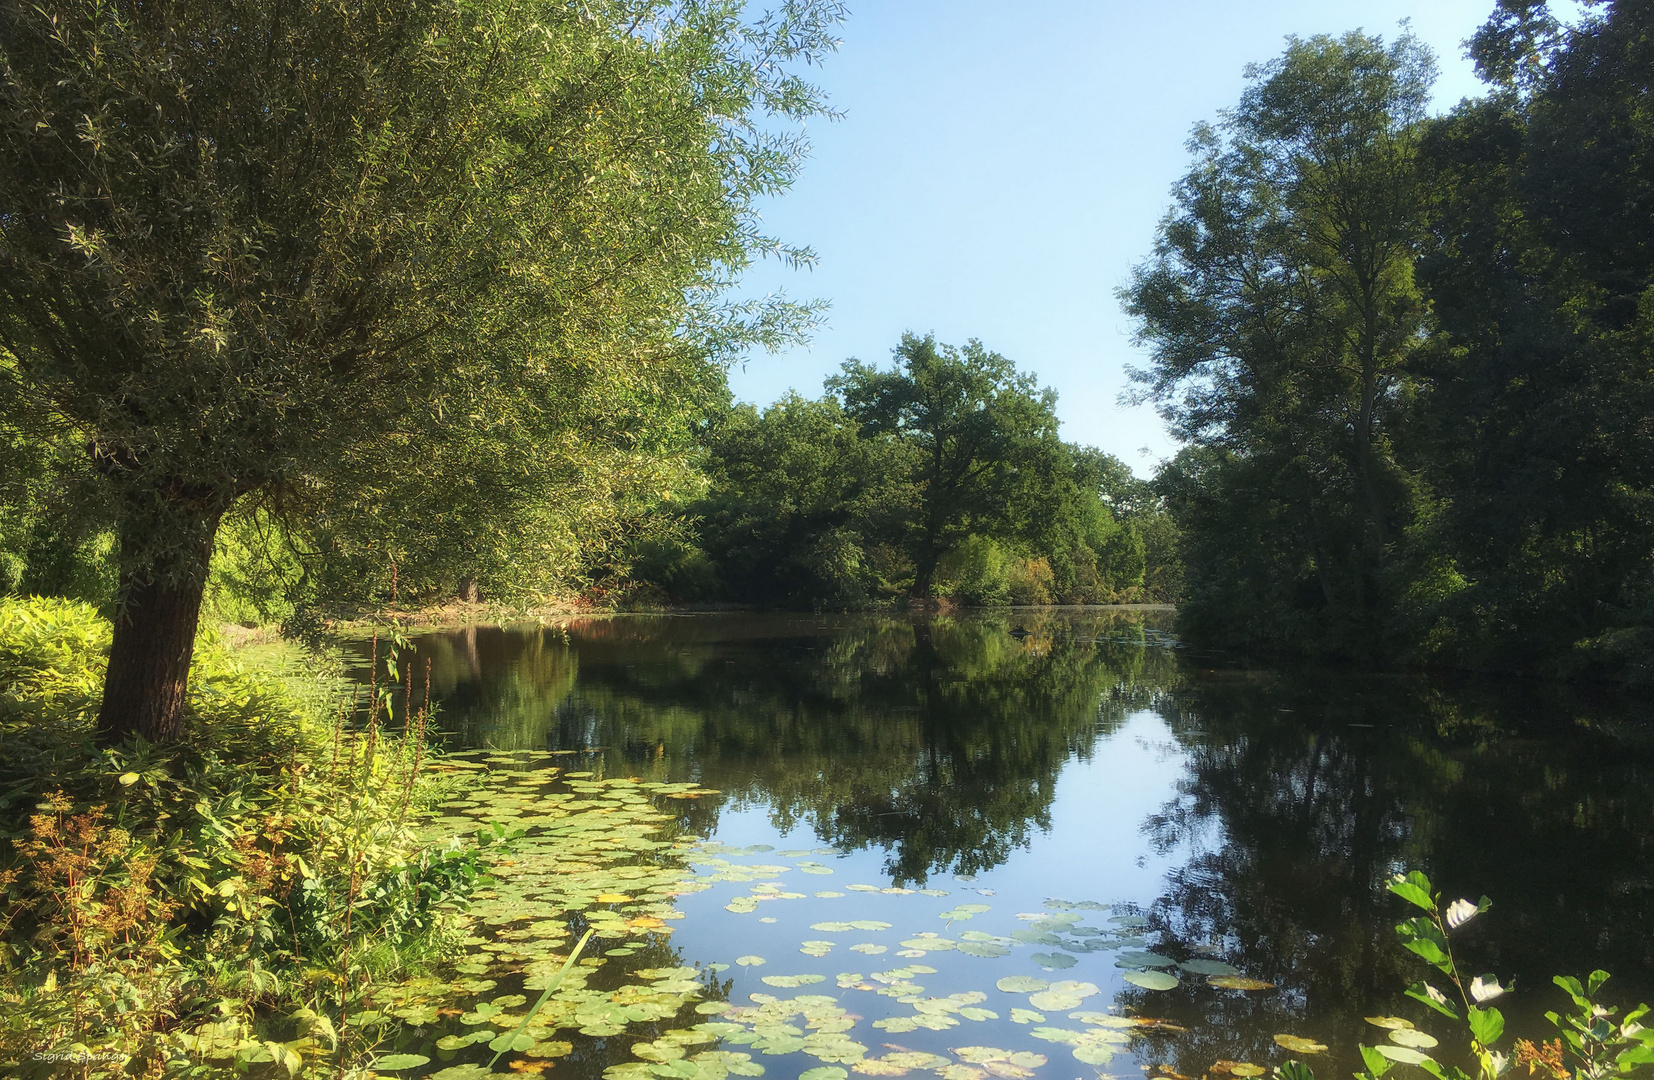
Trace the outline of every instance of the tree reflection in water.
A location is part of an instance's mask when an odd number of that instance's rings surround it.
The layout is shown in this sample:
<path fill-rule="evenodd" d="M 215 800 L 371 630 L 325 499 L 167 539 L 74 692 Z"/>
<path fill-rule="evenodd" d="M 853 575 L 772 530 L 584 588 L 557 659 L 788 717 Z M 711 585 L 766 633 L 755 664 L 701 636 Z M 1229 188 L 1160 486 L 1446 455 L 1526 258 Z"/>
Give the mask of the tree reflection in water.
<path fill-rule="evenodd" d="M 723 806 L 764 808 L 781 833 L 803 824 L 835 847 L 881 849 L 895 884 L 995 868 L 1048 825 L 1064 765 L 1107 750 L 1107 737 L 1139 710 L 1157 714 L 1182 756 L 1178 795 L 1143 821 L 1144 849 L 1188 853 L 1145 914 L 1164 936 L 1156 950 L 1187 959 L 1208 946 L 1280 992 L 1215 991 L 1193 977 L 1169 993 L 1125 989 L 1118 1002 L 1188 1026 L 1162 1049 L 1176 1071 L 1197 1077 L 1217 1058 L 1274 1060 L 1273 1033 L 1305 1034 L 1333 1044 L 1327 1068 L 1348 1072 L 1368 1014 L 1406 1009 L 1400 991 L 1421 973 L 1393 943 L 1391 927 L 1401 914 L 1383 882 L 1401 868 L 1423 868 L 1448 893 L 1495 898 L 1470 941 L 1470 966 L 1519 979 L 1504 1011 L 1523 1029 L 1554 1003 L 1549 975 L 1609 968 L 1614 1000 L 1654 995 L 1654 743 L 1628 703 L 1562 689 L 1498 688 L 1319 670 L 1260 672 L 1196 662 L 1165 644 L 1166 612 L 1051 611 L 956 617 L 741 615 L 618 618 L 418 637 L 413 671 L 428 659 L 444 725 L 460 745 L 557 750 L 603 774 L 696 781 L 725 791 Z M 710 833 L 721 808 L 708 802 L 688 807 L 690 827 Z"/>

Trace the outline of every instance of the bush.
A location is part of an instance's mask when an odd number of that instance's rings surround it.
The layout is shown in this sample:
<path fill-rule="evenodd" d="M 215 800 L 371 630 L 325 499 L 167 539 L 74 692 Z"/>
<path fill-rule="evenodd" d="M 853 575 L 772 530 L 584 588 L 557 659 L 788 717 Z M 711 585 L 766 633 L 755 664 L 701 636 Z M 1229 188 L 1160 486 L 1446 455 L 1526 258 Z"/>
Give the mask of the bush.
<path fill-rule="evenodd" d="M 110 627 L 89 605 L 51 599 L 0 603 L 0 1071 L 24 1076 L 53 1074 L 63 1061 L 79 1061 L 83 1075 L 164 1075 L 204 1057 L 242 1070 L 261 1060 L 292 1069 L 306 1056 L 351 1053 L 350 1030 L 332 1023 L 377 980 L 429 964 L 448 948 L 445 913 L 463 902 L 481 875 L 477 850 L 426 850 L 409 827 L 415 814 L 446 787 L 429 769 L 421 716 L 408 733 L 384 731 L 377 707 L 363 730 L 349 730 L 336 681 L 246 666 L 208 634 L 198 644 L 191 676 L 186 740 L 168 748 L 138 743 L 100 749 L 92 739 Z"/>

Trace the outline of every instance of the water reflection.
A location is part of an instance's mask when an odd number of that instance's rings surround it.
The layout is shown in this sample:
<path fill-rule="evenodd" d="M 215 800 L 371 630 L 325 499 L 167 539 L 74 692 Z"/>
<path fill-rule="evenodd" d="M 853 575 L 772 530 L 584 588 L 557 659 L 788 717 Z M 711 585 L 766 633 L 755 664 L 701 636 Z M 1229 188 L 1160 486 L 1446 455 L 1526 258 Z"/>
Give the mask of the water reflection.
<path fill-rule="evenodd" d="M 1214 950 L 1281 989 L 1271 993 L 1216 992 L 1193 978 L 1169 993 L 1121 987 L 1116 1000 L 1187 1026 L 1159 1049 L 1176 1072 L 1199 1077 L 1215 1059 L 1275 1060 L 1274 1033 L 1304 1034 L 1332 1044 L 1329 1069 L 1348 1072 L 1367 1015 L 1403 1009 L 1401 990 L 1421 973 L 1394 945 L 1390 928 L 1401 914 L 1383 881 L 1402 867 L 1424 868 L 1447 893 L 1493 896 L 1495 909 L 1478 923 L 1467 966 L 1519 979 L 1504 1011 L 1525 1031 L 1553 1001 L 1549 975 L 1608 967 L 1615 1000 L 1654 996 L 1654 742 L 1631 704 L 1554 688 L 1463 686 L 1325 671 L 1261 672 L 1213 665 L 1166 646 L 1162 612 L 1052 612 L 961 618 L 813 617 L 786 615 L 620 618 L 420 636 L 411 665 L 417 679 L 427 659 L 443 722 L 457 745 L 580 751 L 601 774 L 698 781 L 729 796 L 689 807 L 689 827 L 711 835 L 721 814 L 760 808 L 780 835 L 802 826 L 839 849 L 879 851 L 894 884 L 921 883 L 939 874 L 992 874 L 1051 829 L 1062 775 L 1093 756 L 1120 752 L 1115 733 L 1144 713 L 1162 727 L 1179 779 L 1173 794 L 1140 807 L 1142 853 L 1176 858 L 1146 913 L 1159 951 L 1182 959 Z M 1019 622 L 1033 633 L 1023 641 L 1008 633 Z"/>

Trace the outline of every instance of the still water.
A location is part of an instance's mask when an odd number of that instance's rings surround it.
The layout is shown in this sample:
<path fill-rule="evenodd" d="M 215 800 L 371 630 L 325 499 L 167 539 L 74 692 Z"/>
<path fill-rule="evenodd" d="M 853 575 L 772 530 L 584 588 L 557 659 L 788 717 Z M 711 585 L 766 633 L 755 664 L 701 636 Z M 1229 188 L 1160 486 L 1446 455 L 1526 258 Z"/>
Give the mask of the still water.
<path fill-rule="evenodd" d="M 1383 1039 L 1362 1017 L 1395 1014 L 1437 1028 L 1402 991 L 1426 973 L 1390 929 L 1407 912 L 1383 885 L 1397 871 L 1424 869 L 1448 897 L 1490 895 L 1495 906 L 1466 933 L 1460 957 L 1467 971 L 1496 973 L 1517 990 L 1500 1001 L 1515 1035 L 1548 1036 L 1542 1012 L 1564 1004 L 1549 977 L 1603 967 L 1615 974 L 1603 996 L 1619 1004 L 1654 997 L 1654 723 L 1623 698 L 1531 685 L 1445 683 L 1338 671 L 1257 669 L 1178 647 L 1166 611 L 1089 609 L 942 617 L 739 614 L 616 617 L 419 635 L 408 663 L 417 695 L 428 689 L 451 748 L 549 751 L 567 772 L 698 785 L 720 792 L 673 805 L 680 833 L 703 842 L 677 854 L 709 884 L 675 899 L 671 962 L 718 973 L 710 984 L 729 1002 L 761 1001 L 794 976 L 825 978 L 802 992 L 835 996 L 869 1055 L 915 1051 L 996 1076 L 1207 1075 L 1215 1061 L 1275 1064 L 1289 1057 L 1274 1036 L 1299 1035 L 1330 1047 L 1306 1060 L 1324 1080 L 1359 1067 L 1356 1044 Z M 1071 1052 L 1081 1013 L 1164 1020 L 1099 1064 Z M 613 1037 L 558 1063 L 563 1076 L 593 1076 L 630 1057 Z M 944 1027 L 912 1026 L 890 985 L 921 986 L 909 999 L 953 999 Z M 824 1067 L 806 1053 L 753 1055 L 777 1079 Z M 1271 987 L 1246 991 L 1210 985 L 1207 976 L 1228 970 Z M 897 1065 L 861 1067 L 843 1057 L 839 1069 L 890 1076 Z M 686 1063 L 655 1075 L 692 1075 Z"/>

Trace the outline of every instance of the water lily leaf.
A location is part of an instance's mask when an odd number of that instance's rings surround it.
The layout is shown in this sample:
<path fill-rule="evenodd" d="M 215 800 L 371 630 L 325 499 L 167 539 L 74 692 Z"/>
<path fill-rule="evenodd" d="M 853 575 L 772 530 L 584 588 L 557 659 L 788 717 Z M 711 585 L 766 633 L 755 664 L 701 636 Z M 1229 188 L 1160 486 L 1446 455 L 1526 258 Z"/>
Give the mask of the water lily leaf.
<path fill-rule="evenodd" d="M 677 1059 L 652 1065 L 649 1071 L 652 1076 L 667 1078 L 671 1080 L 698 1080 L 706 1070 L 698 1063 L 685 1059 Z"/>
<path fill-rule="evenodd" d="M 835 1066 L 822 1066 L 807 1070 L 799 1075 L 799 1080 L 847 1080 L 849 1074 L 845 1069 Z"/>
<path fill-rule="evenodd" d="M 1082 1044 L 1074 1047 L 1071 1052 L 1076 1059 L 1086 1064 L 1097 1066 L 1109 1064 L 1115 1054 L 1108 1046 L 1099 1044 Z"/>
<path fill-rule="evenodd" d="M 759 966 L 767 963 L 763 957 L 755 955 L 744 955 L 736 959 L 735 963 L 740 966 L 746 967 L 751 966 Z"/>
<path fill-rule="evenodd" d="M 963 941 L 957 947 L 958 951 L 967 955 L 985 958 L 996 958 L 1009 955 L 1011 950 L 1007 946 L 992 942 L 972 941 Z"/>
<path fill-rule="evenodd" d="M 418 1067 L 429 1063 L 431 1059 L 423 1055 L 406 1053 L 383 1056 L 375 1059 L 372 1064 L 373 1069 L 380 1070 L 395 1071 Z"/>
<path fill-rule="evenodd" d="M 1063 953 L 1033 953 L 1030 958 L 1038 965 L 1047 969 L 1065 969 L 1075 966 L 1077 959 L 1070 955 Z"/>
<path fill-rule="evenodd" d="M 1395 1044 L 1416 1049 L 1429 1049 L 1438 1045 L 1438 1040 L 1424 1032 L 1413 1028 L 1391 1029 L 1388 1033 L 1389 1039 Z"/>
<path fill-rule="evenodd" d="M 850 946 L 851 950 L 870 955 L 877 955 L 882 954 L 888 951 L 888 947 L 883 945 L 868 943 L 862 943 Z"/>
<path fill-rule="evenodd" d="M 1274 1042 L 1290 1052 L 1302 1054 L 1313 1054 L 1325 1052 L 1328 1047 L 1311 1039 L 1288 1034 L 1277 1034 L 1273 1036 Z"/>
<path fill-rule="evenodd" d="M 691 1059 L 698 1063 L 711 1064 L 722 1068 L 731 1074 L 742 1076 L 759 1076 L 764 1074 L 765 1066 L 752 1061 L 749 1054 L 730 1051 L 716 1050 L 698 1053 Z"/>
<path fill-rule="evenodd" d="M 1180 984 L 1177 977 L 1166 972 L 1158 971 L 1140 971 L 1132 970 L 1124 973 L 1122 978 L 1127 982 L 1145 989 L 1160 991 L 1173 989 Z"/>
<path fill-rule="evenodd" d="M 848 924 L 851 928 L 862 931 L 881 931 L 891 929 L 893 924 L 877 920 L 854 920 Z"/>
<path fill-rule="evenodd" d="M 958 942 L 949 939 L 932 936 L 921 936 L 899 942 L 906 949 L 928 952 L 933 951 L 951 951 L 957 948 Z"/>
<path fill-rule="evenodd" d="M 489 1041 L 488 1048 L 498 1053 L 526 1050 L 534 1045 L 537 1040 L 528 1034 L 503 1034 Z"/>
<path fill-rule="evenodd" d="M 1045 1041 L 1070 1044 L 1080 1044 L 1084 1039 L 1083 1033 L 1072 1030 L 1046 1026 L 1034 1028 L 1030 1032 L 1031 1036 Z"/>
<path fill-rule="evenodd" d="M 1380 1044 L 1372 1048 L 1379 1054 L 1393 1061 L 1405 1064 L 1419 1065 L 1432 1060 L 1429 1056 L 1416 1049 L 1402 1046 L 1387 1044 Z"/>
<path fill-rule="evenodd" d="M 1195 959 L 1183 962 L 1179 965 L 1183 970 L 1193 974 L 1212 976 L 1237 976 L 1241 973 L 1233 966 L 1223 962 L 1211 959 Z"/>
<path fill-rule="evenodd" d="M 1385 1029 L 1410 1029 L 1415 1026 L 1413 1022 L 1404 1018 L 1379 1016 L 1380 1017 L 1365 1017 L 1366 1022 L 1375 1026 Z"/>
<path fill-rule="evenodd" d="M 530 1058 L 549 1059 L 563 1057 L 572 1053 L 573 1047 L 572 1042 L 557 1040 L 553 1041 L 549 1040 L 536 1043 L 523 1052 Z"/>
<path fill-rule="evenodd" d="M 1020 1024 L 1044 1024 L 1047 1018 L 1045 1014 L 1038 1012 L 1020 1008 L 1012 1008 L 1010 1015 L 1012 1022 Z"/>
<path fill-rule="evenodd" d="M 884 1059 L 863 1059 L 852 1066 L 853 1071 L 863 1075 L 889 1077 L 899 1077 L 908 1075 L 912 1070 Z"/>
<path fill-rule="evenodd" d="M 1030 993 L 1045 990 L 1051 984 L 1046 980 L 1034 977 L 1022 976 L 1010 976 L 998 980 L 995 985 L 999 990 L 1009 993 Z"/>
<path fill-rule="evenodd" d="M 1215 976 L 1207 979 L 1208 985 L 1219 988 L 1249 991 L 1273 989 L 1274 984 L 1260 980 L 1237 976 Z"/>
<path fill-rule="evenodd" d="M 651 1042 L 640 1042 L 632 1046 L 632 1054 L 647 1061 L 660 1062 L 668 1062 L 683 1057 L 685 1052 L 682 1046 L 662 1039 Z"/>
<path fill-rule="evenodd" d="M 987 1074 L 983 1069 L 961 1064 L 953 1064 L 941 1067 L 935 1070 L 942 1080 L 982 1080 Z"/>
<path fill-rule="evenodd" d="M 999 1018 L 999 1014 L 991 1010 L 978 1007 L 967 1007 L 959 1009 L 959 1014 L 967 1019 L 979 1022 Z"/>
<path fill-rule="evenodd" d="M 1177 962 L 1165 956 L 1151 952 L 1140 950 L 1126 950 L 1117 955 L 1116 962 L 1118 966 L 1139 967 L 1170 967 L 1177 966 Z"/>
<path fill-rule="evenodd" d="M 1065 993 L 1054 990 L 1048 990 L 1030 995 L 1029 1003 L 1037 1009 L 1049 1011 L 1065 1011 L 1074 1009 L 1081 1005 L 1084 999 L 1077 995 Z"/>
<path fill-rule="evenodd" d="M 1242 1077 L 1255 1077 L 1264 1075 L 1267 1070 L 1261 1066 L 1249 1063 L 1239 1062 L 1229 1062 L 1227 1072 L 1233 1076 Z"/>
<path fill-rule="evenodd" d="M 830 932 L 841 933 L 848 932 L 856 928 L 853 923 L 838 921 L 812 923 L 809 929 L 821 932 Z"/>
<path fill-rule="evenodd" d="M 916 1030 L 918 1026 L 917 1019 L 913 1017 L 896 1016 L 886 1018 L 873 1022 L 872 1026 L 892 1034 L 901 1034 Z"/>
<path fill-rule="evenodd" d="M 461 1064 L 463 1065 L 450 1066 L 428 1076 L 428 1080 L 484 1080 L 491 1075 L 490 1070 L 481 1064 L 473 1063 Z"/>
<path fill-rule="evenodd" d="M 825 981 L 826 976 L 819 974 L 783 975 L 772 975 L 762 977 L 761 981 L 768 985 L 784 988 L 795 988 Z"/>

